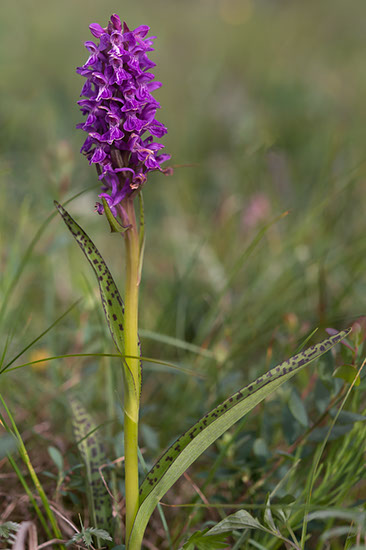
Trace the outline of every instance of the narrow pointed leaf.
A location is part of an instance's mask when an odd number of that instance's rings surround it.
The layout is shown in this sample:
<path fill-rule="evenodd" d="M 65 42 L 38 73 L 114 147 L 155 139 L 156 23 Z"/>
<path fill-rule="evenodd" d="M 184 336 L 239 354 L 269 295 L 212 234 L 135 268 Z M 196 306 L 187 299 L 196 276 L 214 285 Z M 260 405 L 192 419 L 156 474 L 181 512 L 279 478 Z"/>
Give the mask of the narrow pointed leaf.
<path fill-rule="evenodd" d="M 251 514 L 244 510 L 238 510 L 238 511 L 226 517 L 207 532 L 207 535 L 211 535 L 220 533 L 229 532 L 236 530 L 245 529 L 259 529 L 266 532 L 270 531 L 264 526 L 255 518 Z M 273 530 L 277 529 L 274 526 Z"/>
<path fill-rule="evenodd" d="M 124 337 L 123 333 L 124 313 L 124 307 L 123 302 L 117 287 L 107 266 L 98 250 L 87 234 L 83 230 L 60 204 L 55 201 L 55 205 L 62 217 L 65 223 L 79 245 L 91 266 L 97 278 L 106 319 L 113 339 L 117 349 L 123 356 L 124 352 Z"/>
<path fill-rule="evenodd" d="M 130 226 L 125 227 L 120 224 L 111 211 L 109 206 L 107 202 L 103 196 L 102 200 L 104 211 L 112 233 L 124 233 Z"/>
<path fill-rule="evenodd" d="M 217 439 L 228 429 L 265 398 L 302 368 L 323 354 L 348 335 L 351 329 L 349 329 L 303 351 L 264 374 L 255 381 L 234 394 L 206 415 L 175 441 L 148 473 L 140 488 L 140 505 L 131 534 L 128 549 L 132 550 L 139 549 L 145 529 L 150 517 L 158 502 L 190 465 Z"/>

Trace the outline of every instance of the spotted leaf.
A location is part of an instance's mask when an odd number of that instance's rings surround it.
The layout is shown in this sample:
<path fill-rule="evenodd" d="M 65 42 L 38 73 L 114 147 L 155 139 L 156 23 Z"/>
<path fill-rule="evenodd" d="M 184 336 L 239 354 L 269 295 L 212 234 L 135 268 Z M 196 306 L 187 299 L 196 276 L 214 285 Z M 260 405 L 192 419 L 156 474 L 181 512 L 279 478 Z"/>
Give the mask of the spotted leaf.
<path fill-rule="evenodd" d="M 80 247 L 94 271 L 97 278 L 106 319 L 113 339 L 117 349 L 123 356 L 124 352 L 124 336 L 123 332 L 124 316 L 124 305 L 117 287 L 110 272 L 99 251 L 89 237 L 84 231 L 73 219 L 67 211 L 56 201 L 54 201 L 56 207 L 68 228 Z"/>
<path fill-rule="evenodd" d="M 142 537 L 150 517 L 157 504 L 163 496 L 192 463 L 216 440 L 228 429 L 298 371 L 311 362 L 319 357 L 343 339 L 349 334 L 350 329 L 339 333 L 320 343 L 311 347 L 280 364 L 234 394 L 208 413 L 175 441 L 156 463 L 147 475 L 140 488 L 140 505 L 131 534 L 128 549 L 133 550 L 140 548 Z"/>

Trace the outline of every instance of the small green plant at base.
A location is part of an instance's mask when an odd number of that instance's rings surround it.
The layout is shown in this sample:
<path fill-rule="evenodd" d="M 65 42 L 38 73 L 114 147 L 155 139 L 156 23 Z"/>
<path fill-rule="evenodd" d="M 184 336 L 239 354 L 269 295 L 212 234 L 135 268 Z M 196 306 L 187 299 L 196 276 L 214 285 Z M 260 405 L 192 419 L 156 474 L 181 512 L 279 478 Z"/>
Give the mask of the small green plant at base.
<path fill-rule="evenodd" d="M 94 542 L 93 536 L 101 541 L 106 541 L 110 542 L 112 539 L 108 532 L 105 531 L 105 530 L 92 527 L 86 528 L 83 527 L 81 531 L 75 534 L 70 540 L 66 542 L 66 547 L 70 546 L 76 543 L 84 543 L 87 548 L 91 548 Z"/>
<path fill-rule="evenodd" d="M 19 528 L 19 524 L 15 522 L 9 521 L 6 522 L 1 524 L 0 525 L 0 542 L 2 539 L 6 543 L 13 543 L 15 538 L 15 534 L 18 530 Z"/>

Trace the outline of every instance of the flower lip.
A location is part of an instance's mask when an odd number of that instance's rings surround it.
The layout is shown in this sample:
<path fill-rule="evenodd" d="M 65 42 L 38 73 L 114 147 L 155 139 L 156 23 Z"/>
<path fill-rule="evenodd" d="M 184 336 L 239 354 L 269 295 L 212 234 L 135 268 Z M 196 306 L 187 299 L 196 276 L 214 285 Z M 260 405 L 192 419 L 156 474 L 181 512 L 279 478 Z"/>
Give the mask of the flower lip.
<path fill-rule="evenodd" d="M 156 65 L 148 57 L 148 52 L 153 51 L 152 45 L 154 37 L 146 38 L 150 28 L 144 24 L 131 31 L 126 23 L 122 24 L 118 15 L 113 13 L 106 28 L 95 22 L 89 26 L 92 35 L 99 40 L 99 45 L 91 41 L 84 42 L 90 56 L 85 64 L 76 71 L 86 79 L 81 95 L 85 97 L 78 102 L 82 113 L 86 117 L 86 121 L 76 126 L 89 133 L 80 151 L 88 158 L 90 164 L 95 164 L 100 178 L 103 182 L 103 192 L 99 196 L 105 198 L 113 213 L 120 202 L 142 187 L 145 183 L 149 172 L 155 170 L 167 173 L 160 165 L 171 157 L 158 152 L 165 146 L 154 141 L 154 137 L 159 138 L 167 133 L 166 126 L 154 118 L 160 105 L 150 93 L 162 85 L 149 70 Z M 97 202 L 97 213 L 103 213 L 103 206 Z M 142 137 L 147 131 L 148 137 Z"/>

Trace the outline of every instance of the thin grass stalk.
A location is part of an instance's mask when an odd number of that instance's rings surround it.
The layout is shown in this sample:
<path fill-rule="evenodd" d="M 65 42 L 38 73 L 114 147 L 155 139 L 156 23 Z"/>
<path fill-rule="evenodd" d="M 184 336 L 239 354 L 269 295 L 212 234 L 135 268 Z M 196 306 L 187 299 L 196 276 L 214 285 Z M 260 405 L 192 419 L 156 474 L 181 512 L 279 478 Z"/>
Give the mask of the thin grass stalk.
<path fill-rule="evenodd" d="M 236 542 L 232 548 L 232 550 L 240 550 L 242 547 L 242 543 L 243 543 L 246 536 L 247 536 L 247 532 L 245 530 L 240 536 L 238 540 Z"/>
<path fill-rule="evenodd" d="M 40 335 L 34 339 L 24 348 L 0 370 L 0 374 L 8 370 L 11 365 L 29 349 L 35 344 L 44 336 L 55 326 L 65 317 L 78 305 L 81 300 L 80 299 L 75 302 L 60 316 L 44 331 Z"/>
<path fill-rule="evenodd" d="M 83 353 L 79 354 L 67 354 L 52 356 L 27 362 L 23 364 L 8 368 L 5 372 L 10 372 L 27 366 L 44 363 L 57 359 L 81 357 L 100 357 L 121 358 L 121 354 L 93 353 Z M 170 362 L 156 359 L 155 358 L 141 355 L 137 356 L 129 356 L 123 355 L 122 357 L 130 358 L 134 359 L 135 358 L 139 361 L 163 366 L 187 375 L 203 379 L 203 375 L 194 371 Z"/>
<path fill-rule="evenodd" d="M 24 477 L 18 467 L 13 457 L 9 453 L 7 456 L 10 463 L 12 467 L 24 489 L 31 503 L 48 538 L 52 538 L 52 534 L 42 513 L 34 497 L 32 492 L 27 483 Z"/>
<path fill-rule="evenodd" d="M 55 538 L 62 539 L 62 535 L 59 529 L 54 515 L 51 509 L 46 495 L 35 471 L 31 462 L 27 451 L 23 441 L 17 427 L 13 417 L 4 400 L 0 394 L 0 399 L 5 410 L 9 418 L 15 435 L 18 441 L 19 448 L 19 452 L 21 457 L 28 469 L 30 475 L 33 482 L 44 507 L 47 516 L 51 524 Z"/>

